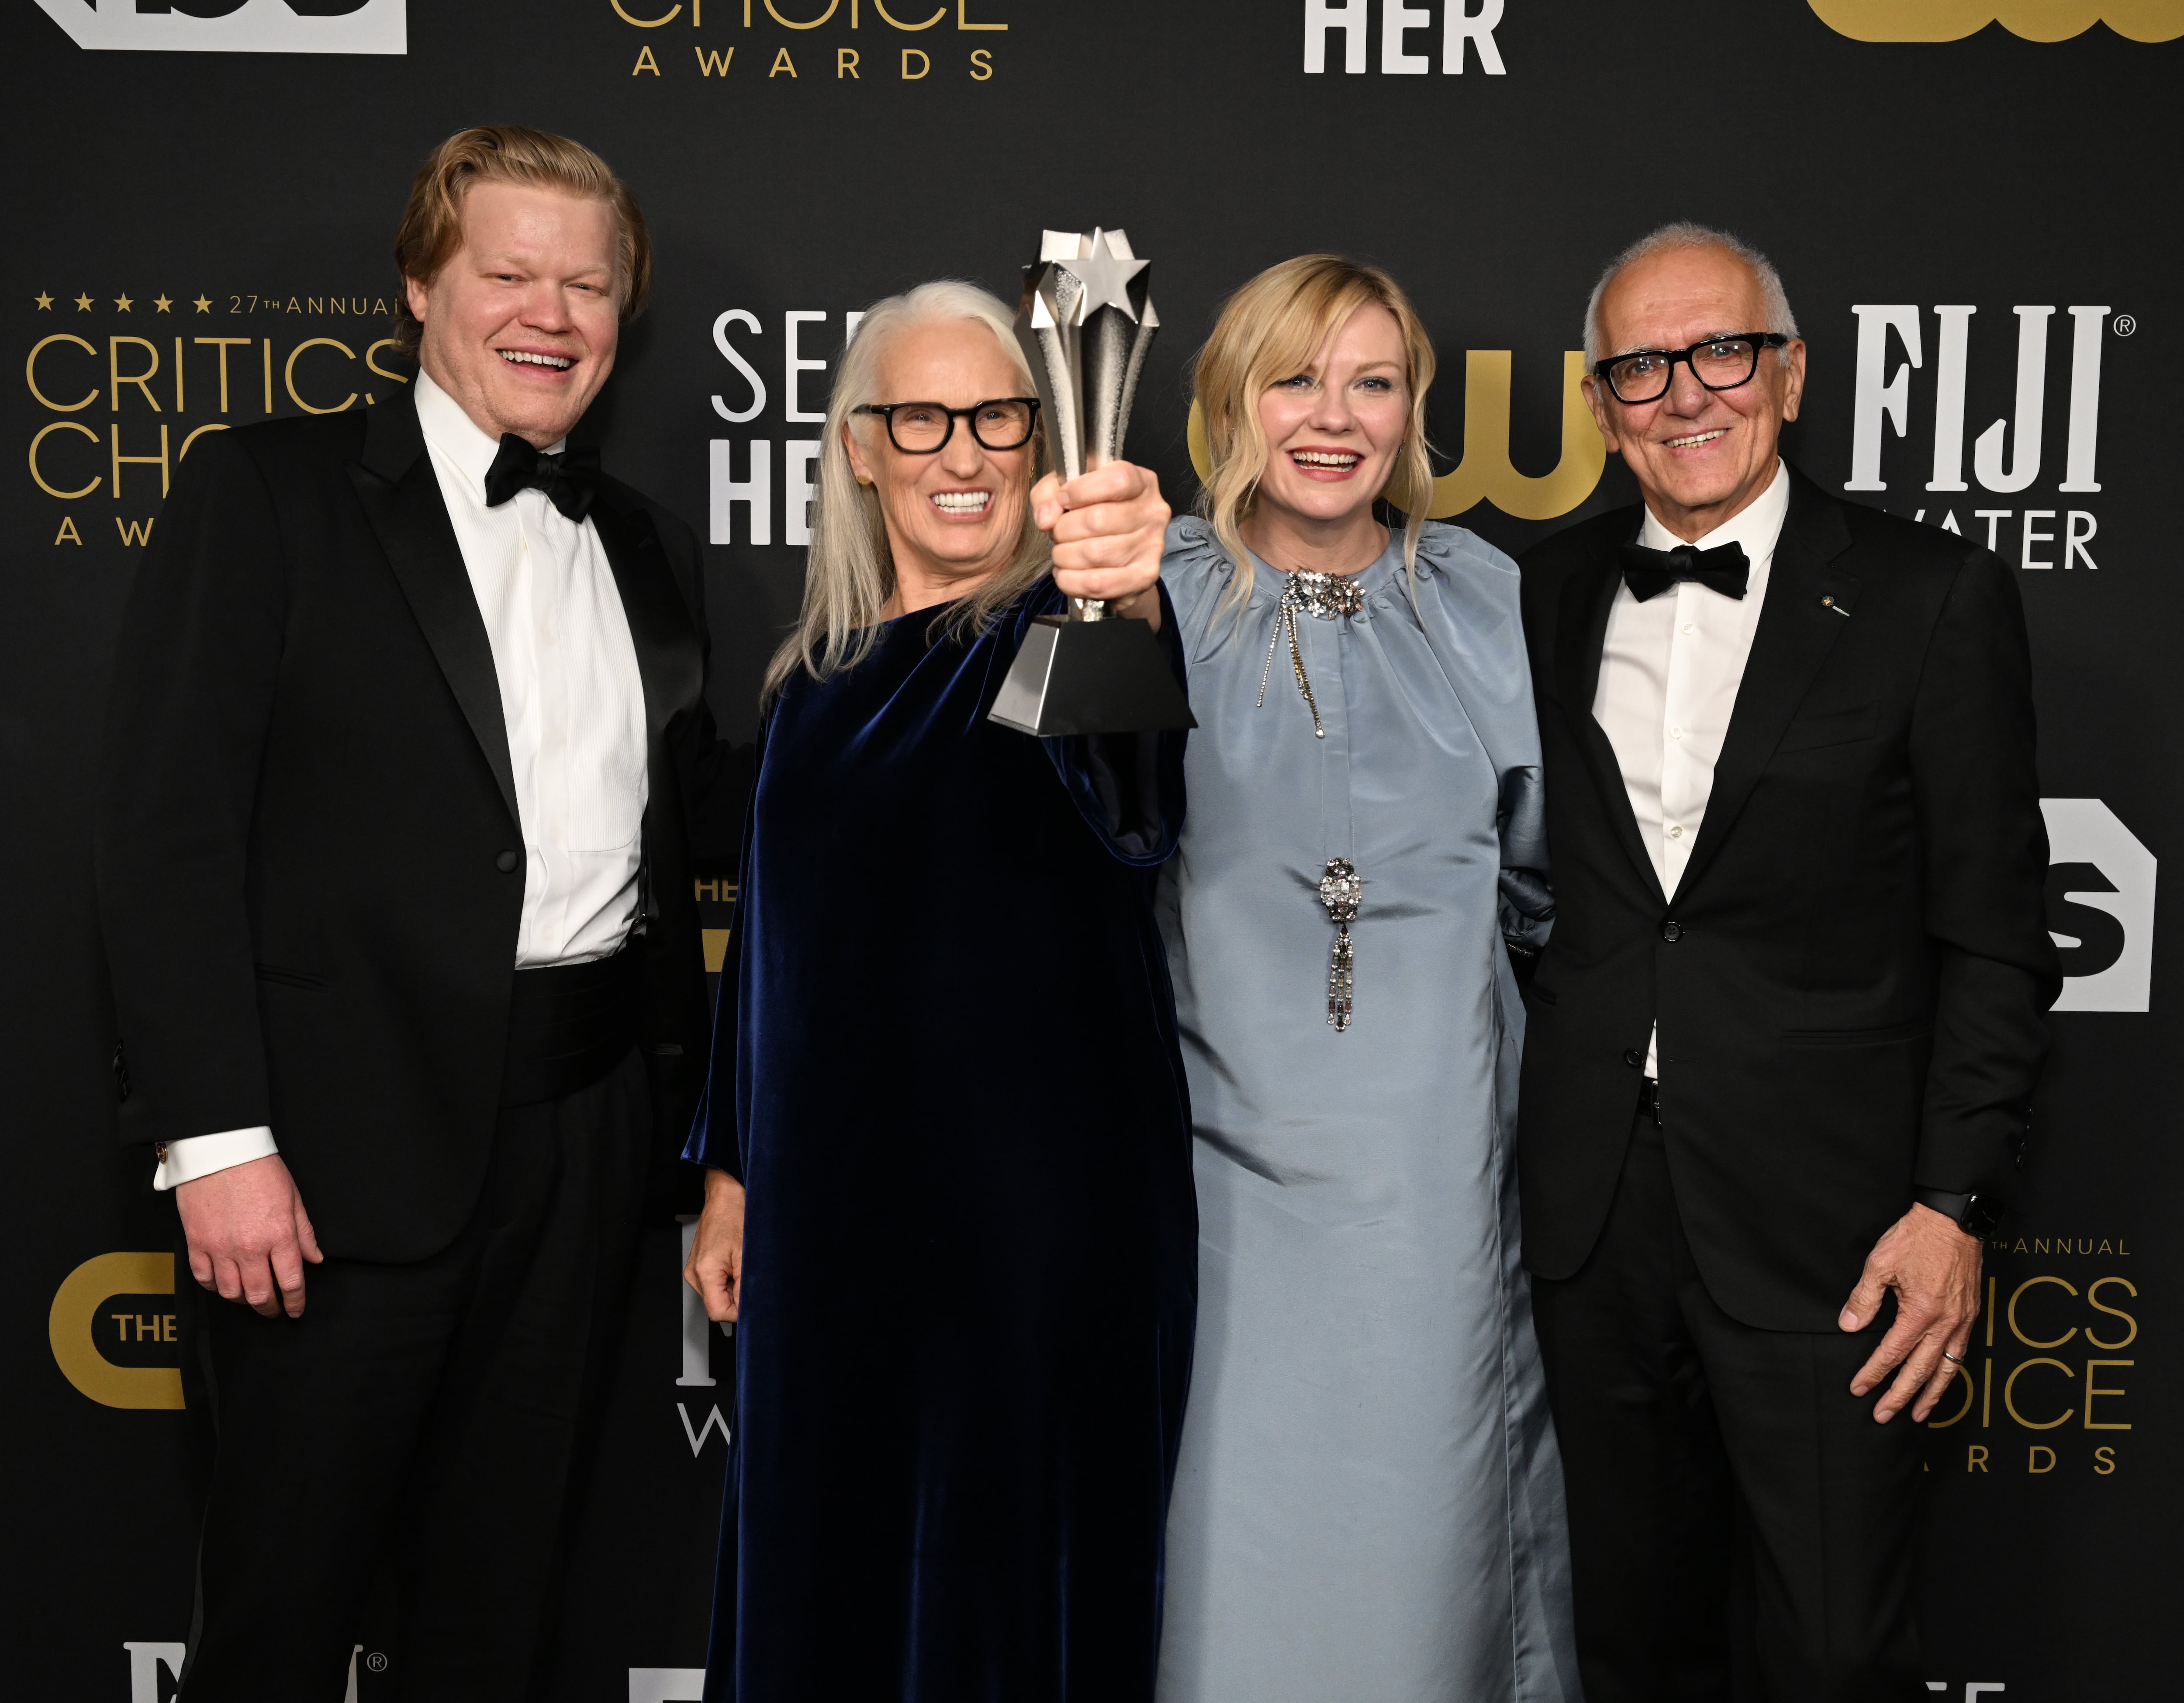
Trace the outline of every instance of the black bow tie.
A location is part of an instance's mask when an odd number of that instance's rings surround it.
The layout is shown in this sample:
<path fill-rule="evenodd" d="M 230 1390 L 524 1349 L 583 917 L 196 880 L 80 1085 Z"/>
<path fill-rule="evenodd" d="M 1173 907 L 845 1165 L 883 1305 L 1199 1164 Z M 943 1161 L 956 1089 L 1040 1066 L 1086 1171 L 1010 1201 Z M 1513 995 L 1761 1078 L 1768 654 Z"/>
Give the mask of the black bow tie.
<path fill-rule="evenodd" d="M 1741 546 L 1733 542 L 1702 550 L 1685 543 L 1667 550 L 1658 550 L 1633 543 L 1622 545 L 1623 576 L 1635 599 L 1641 602 L 1670 589 L 1680 580 L 1697 583 L 1730 598 L 1741 600 L 1747 595 L 1749 564 Z"/>
<path fill-rule="evenodd" d="M 597 449 L 575 446 L 559 455 L 543 454 L 516 434 L 504 433 L 483 484 L 488 506 L 499 506 L 526 488 L 538 488 L 561 513 L 573 522 L 582 522 L 593 500 L 599 470 Z"/>

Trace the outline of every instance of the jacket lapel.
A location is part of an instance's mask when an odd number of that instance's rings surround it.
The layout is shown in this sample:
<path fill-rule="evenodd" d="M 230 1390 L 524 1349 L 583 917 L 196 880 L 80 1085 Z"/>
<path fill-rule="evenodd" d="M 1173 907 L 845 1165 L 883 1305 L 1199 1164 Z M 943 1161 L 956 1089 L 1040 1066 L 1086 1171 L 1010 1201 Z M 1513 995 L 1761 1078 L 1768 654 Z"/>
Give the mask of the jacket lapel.
<path fill-rule="evenodd" d="M 590 515 L 610 565 L 634 645 L 644 691 L 649 743 L 657 753 L 666 729 L 675 717 L 694 706 L 704 689 L 704 647 L 688 606 L 675 583 L 649 514 L 610 487 L 602 489 Z"/>
<path fill-rule="evenodd" d="M 1859 580 L 1832 565 L 1850 545 L 1849 533 L 1832 500 L 1793 469 L 1790 505 L 1774 552 L 1764 600 L 1713 783 L 1701 831 L 1680 884 L 1680 892 L 1690 893 L 1730 831 L 1804 696 L 1847 625 L 1857 600 Z"/>
<path fill-rule="evenodd" d="M 589 514 L 615 577 L 638 662 L 645 702 L 649 785 L 639 874 L 639 910 L 657 949 L 672 932 L 655 926 L 670 913 L 673 896 L 664 900 L 658 888 L 660 859 L 655 850 L 662 833 L 678 840 L 684 831 L 681 780 L 667 734 L 674 721 L 699 703 L 705 672 L 705 642 L 673 578 L 649 513 L 604 483 Z"/>
<path fill-rule="evenodd" d="M 1614 748 L 1592 713 L 1609 617 L 1622 582 L 1618 560 L 1611 554 L 1605 561 L 1569 578 L 1564 585 L 1557 623 L 1557 676 L 1565 715 L 1582 749 L 1610 831 L 1632 863 L 1646 891 L 1663 898 L 1658 873 L 1641 840 Z M 1644 512 L 1641 510 L 1630 531 L 1634 539 Z"/>
<path fill-rule="evenodd" d="M 514 826 L 521 824 L 501 699 L 491 645 L 415 413 L 414 400 L 407 391 L 368 413 L 364 454 L 348 471 L 370 524 L 479 745 Z"/>

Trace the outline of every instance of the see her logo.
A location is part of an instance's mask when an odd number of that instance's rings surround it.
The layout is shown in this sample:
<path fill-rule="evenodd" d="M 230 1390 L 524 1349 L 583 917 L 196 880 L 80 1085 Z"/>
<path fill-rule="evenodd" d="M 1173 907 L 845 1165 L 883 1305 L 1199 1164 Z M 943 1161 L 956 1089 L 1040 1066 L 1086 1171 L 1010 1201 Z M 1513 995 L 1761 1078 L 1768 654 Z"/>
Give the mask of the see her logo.
<path fill-rule="evenodd" d="M 1809 0 L 1813 11 L 1836 33 L 1868 42 L 1949 42 L 1969 36 L 1998 20 L 2010 32 L 2031 42 L 2057 42 L 2076 36 L 2102 21 L 2117 34 L 2141 42 L 2166 42 L 2184 35 L 2184 0 Z"/>
<path fill-rule="evenodd" d="M 36 0 L 39 5 L 80 47 L 98 50 L 310 53 L 403 54 L 406 53 L 406 0 Z"/>

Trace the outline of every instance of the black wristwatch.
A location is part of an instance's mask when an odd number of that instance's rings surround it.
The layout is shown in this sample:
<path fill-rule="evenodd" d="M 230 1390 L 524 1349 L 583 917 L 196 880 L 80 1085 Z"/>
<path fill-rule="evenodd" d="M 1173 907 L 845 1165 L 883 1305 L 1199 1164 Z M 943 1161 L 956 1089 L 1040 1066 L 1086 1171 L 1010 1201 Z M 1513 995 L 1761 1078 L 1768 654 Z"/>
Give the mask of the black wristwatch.
<path fill-rule="evenodd" d="M 1917 1187 L 1914 1192 L 1914 1201 L 1947 1217 L 1964 1232 L 1983 1238 L 1992 1234 L 1999 1224 L 2000 1204 L 1977 1192 L 1964 1193 Z"/>

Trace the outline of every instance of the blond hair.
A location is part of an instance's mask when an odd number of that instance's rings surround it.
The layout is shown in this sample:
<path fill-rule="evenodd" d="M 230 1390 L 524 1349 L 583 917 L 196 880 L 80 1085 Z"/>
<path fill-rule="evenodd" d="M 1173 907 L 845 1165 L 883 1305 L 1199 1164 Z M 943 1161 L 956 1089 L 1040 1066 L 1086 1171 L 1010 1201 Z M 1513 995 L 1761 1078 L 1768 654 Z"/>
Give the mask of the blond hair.
<path fill-rule="evenodd" d="M 1432 494 L 1433 479 L 1425 431 L 1426 400 L 1438 366 L 1431 341 L 1405 293 L 1385 271 L 1338 255 L 1316 254 L 1294 258 L 1269 268 L 1241 287 L 1226 302 L 1194 368 L 1194 387 L 1210 450 L 1211 472 L 1200 493 L 1198 506 L 1236 568 L 1229 595 L 1238 609 L 1251 596 L 1255 571 L 1240 530 L 1253 512 L 1271 449 L 1259 417 L 1258 400 L 1273 384 L 1306 368 L 1328 338 L 1361 309 L 1376 304 L 1392 314 L 1402 334 L 1410 407 L 1404 443 L 1386 488 L 1377 495 L 1406 513 L 1404 563 L 1415 590 L 1416 556 Z"/>
<path fill-rule="evenodd" d="M 477 126 L 459 131 L 436 148 L 416 174 L 394 243 L 394 257 L 402 277 L 429 286 L 461 245 L 461 200 L 476 182 L 498 182 L 554 189 L 610 204 L 616 219 L 616 291 L 621 321 L 627 324 L 643 311 L 650 293 L 652 265 L 649 234 L 634 197 L 602 159 L 587 147 L 564 137 L 519 126 Z M 415 355 L 423 328 L 411 312 L 404 293 L 397 298 L 395 340 L 402 353 Z"/>
<path fill-rule="evenodd" d="M 1011 311 L 990 293 L 969 282 L 943 279 L 878 301 L 865 312 L 839 363 L 822 427 L 801 612 L 796 627 L 772 659 L 760 697 L 768 702 L 799 669 L 820 680 L 859 664 L 874 648 L 885 608 L 896 591 L 896 576 L 880 497 L 856 478 L 844 442 L 844 429 L 855 430 L 869 451 L 884 427 L 854 409 L 884 400 L 878 393 L 881 365 L 889 341 L 908 328 L 937 321 L 972 321 L 991 332 L 1017 371 L 1022 394 L 1034 394 L 1032 373 L 1017 340 Z M 963 597 L 940 606 L 933 625 L 937 635 L 980 634 L 1046 571 L 1050 550 L 1026 501 L 1017 550 L 1010 561 Z M 1036 438 L 1026 481 L 1027 490 L 1043 471 L 1042 436 Z"/>

